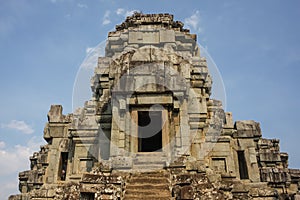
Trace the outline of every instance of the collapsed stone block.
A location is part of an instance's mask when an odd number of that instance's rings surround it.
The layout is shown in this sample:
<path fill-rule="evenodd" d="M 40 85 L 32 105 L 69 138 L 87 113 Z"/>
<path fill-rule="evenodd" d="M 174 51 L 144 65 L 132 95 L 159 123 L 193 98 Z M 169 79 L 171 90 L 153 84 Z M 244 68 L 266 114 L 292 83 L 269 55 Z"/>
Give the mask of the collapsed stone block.
<path fill-rule="evenodd" d="M 235 135 L 234 133 L 234 137 L 243 138 L 247 138 L 260 137 L 262 136 L 261 132 L 260 125 L 259 123 L 252 120 L 247 120 L 243 121 L 239 121 L 235 122 L 235 127 L 237 131 Z"/>

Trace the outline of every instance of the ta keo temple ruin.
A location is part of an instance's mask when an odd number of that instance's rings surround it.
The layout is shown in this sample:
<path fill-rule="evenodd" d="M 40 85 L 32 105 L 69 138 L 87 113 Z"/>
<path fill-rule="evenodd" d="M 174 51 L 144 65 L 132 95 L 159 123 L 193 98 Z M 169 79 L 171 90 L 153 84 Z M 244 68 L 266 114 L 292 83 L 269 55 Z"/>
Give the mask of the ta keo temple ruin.
<path fill-rule="evenodd" d="M 64 116 L 61 105 L 52 105 L 48 113 L 48 121 L 44 130 L 44 139 L 48 143 L 30 157 L 30 170 L 19 173 L 19 186 L 20 194 L 10 196 L 8 200 L 48 200 L 52 199 L 85 200 L 134 200 L 138 199 L 149 200 L 236 199 L 270 200 L 279 199 L 300 199 L 300 169 L 288 169 L 288 154 L 280 152 L 278 139 L 263 139 L 259 123 L 251 120 L 233 122 L 232 113 L 223 111 L 222 102 L 210 98 L 212 89 L 212 78 L 208 69 L 206 58 L 201 56 L 200 48 L 196 41 L 197 37 L 188 30 L 183 28 L 183 22 L 173 20 L 173 14 L 149 14 L 135 13 L 109 33 L 105 49 L 105 56 L 98 58 L 91 81 L 92 98 L 73 113 Z"/>

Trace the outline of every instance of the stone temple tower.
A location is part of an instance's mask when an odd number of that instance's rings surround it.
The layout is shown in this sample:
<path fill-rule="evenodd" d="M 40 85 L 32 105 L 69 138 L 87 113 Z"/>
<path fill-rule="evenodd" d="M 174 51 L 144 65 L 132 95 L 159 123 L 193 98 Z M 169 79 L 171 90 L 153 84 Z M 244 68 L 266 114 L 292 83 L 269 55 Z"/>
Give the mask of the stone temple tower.
<path fill-rule="evenodd" d="M 116 26 L 116 30 L 108 34 L 104 57 L 99 57 L 91 80 L 92 98 L 72 114 L 63 115 L 61 105 L 52 105 L 48 114 L 48 122 L 45 127 L 44 138 L 48 143 L 30 158 L 30 170 L 19 173 L 19 187 L 21 194 L 10 196 L 10 200 L 80 199 L 84 200 L 103 199 L 165 199 L 257 199 L 300 199 L 300 170 L 288 169 L 288 154 L 280 152 L 278 139 L 263 139 L 259 123 L 251 120 L 233 122 L 231 113 L 224 112 L 221 102 L 210 98 L 212 83 L 206 60 L 201 54 L 196 35 L 183 28 L 183 22 L 173 20 L 173 14 L 148 14 L 134 13 L 121 24 Z"/>

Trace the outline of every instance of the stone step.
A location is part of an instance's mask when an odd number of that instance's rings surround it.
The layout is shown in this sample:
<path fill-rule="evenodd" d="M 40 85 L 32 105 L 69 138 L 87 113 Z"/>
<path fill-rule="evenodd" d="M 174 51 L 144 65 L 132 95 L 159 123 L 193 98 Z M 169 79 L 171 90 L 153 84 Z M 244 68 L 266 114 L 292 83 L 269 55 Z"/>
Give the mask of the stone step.
<path fill-rule="evenodd" d="M 166 162 L 167 158 L 161 153 L 156 153 L 158 152 L 152 153 L 154 152 L 150 152 L 148 153 L 140 153 L 136 154 L 136 156 L 133 160 L 133 164 L 132 169 L 135 170 L 142 172 L 144 172 L 162 169 L 166 166 Z"/>
<path fill-rule="evenodd" d="M 135 157 L 166 157 L 165 153 L 159 152 L 142 152 L 134 154 L 137 156 Z"/>
<path fill-rule="evenodd" d="M 149 172 L 159 170 L 164 168 L 166 166 L 163 164 L 134 164 L 132 167 L 133 170 L 136 170 L 142 172 Z"/>
<path fill-rule="evenodd" d="M 130 184 L 167 184 L 169 183 L 168 179 L 164 178 L 158 178 L 160 177 L 155 178 L 151 177 L 152 178 L 144 177 L 135 177 L 131 178 L 128 182 Z"/>
<path fill-rule="evenodd" d="M 145 155 L 143 156 L 138 156 L 133 159 L 133 162 L 142 162 L 146 163 L 159 162 L 166 162 L 167 158 L 163 156 L 155 156 Z"/>
<path fill-rule="evenodd" d="M 163 160 L 162 158 L 154 158 L 156 159 L 152 158 L 134 158 L 133 160 L 133 164 L 160 164 L 165 165 L 166 161 L 167 160 Z"/>
<path fill-rule="evenodd" d="M 166 173 L 164 172 L 166 171 L 156 170 L 158 171 L 144 172 L 131 174 L 133 175 L 130 177 L 148 177 L 148 178 L 152 177 L 157 178 L 155 177 L 164 178 L 169 178 L 170 174 Z"/>
<path fill-rule="evenodd" d="M 143 196 L 129 195 L 127 196 L 126 197 L 125 195 L 124 200 L 170 200 L 171 198 L 171 196 L 166 197 L 154 196 L 146 196 L 148 197 Z"/>
<path fill-rule="evenodd" d="M 130 184 L 126 186 L 126 190 L 158 190 L 156 189 L 161 190 L 169 190 L 169 188 L 168 184 L 154 184 L 144 183 L 142 184 Z"/>
<path fill-rule="evenodd" d="M 125 186 L 126 188 L 125 192 L 124 197 L 125 200 L 138 200 L 136 199 L 145 200 L 170 200 L 171 198 L 171 193 L 169 187 L 170 184 L 169 179 L 169 174 L 164 173 L 163 171 L 157 170 L 158 171 L 149 172 L 135 173 L 131 175 L 130 179 L 126 182 Z"/>
<path fill-rule="evenodd" d="M 145 189 L 141 190 L 127 190 L 127 187 L 126 189 L 125 196 L 131 195 L 135 196 L 133 195 L 140 196 L 138 195 L 143 196 L 153 196 L 166 197 L 170 195 L 170 191 L 168 190 L 162 190 L 156 189 L 150 190 L 152 189 L 143 190 Z"/>

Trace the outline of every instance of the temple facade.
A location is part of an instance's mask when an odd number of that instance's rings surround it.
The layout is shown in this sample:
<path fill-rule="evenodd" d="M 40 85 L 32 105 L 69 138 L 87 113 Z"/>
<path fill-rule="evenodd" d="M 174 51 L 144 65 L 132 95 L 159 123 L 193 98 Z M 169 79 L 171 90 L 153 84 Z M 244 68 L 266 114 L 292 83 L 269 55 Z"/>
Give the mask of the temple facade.
<path fill-rule="evenodd" d="M 10 196 L 9 200 L 81 199 L 86 200 L 114 199 L 118 200 L 145 199 L 167 200 L 210 199 L 300 199 L 300 169 L 288 169 L 288 154 L 280 152 L 278 139 L 263 139 L 259 123 L 252 120 L 233 121 L 231 113 L 223 111 L 222 102 L 211 98 L 212 80 L 205 57 L 202 58 L 196 35 L 183 28 L 183 22 L 173 20 L 173 14 L 148 14 L 136 13 L 129 17 L 112 32 L 108 34 L 104 57 L 99 57 L 91 80 L 92 98 L 73 113 L 64 116 L 61 105 L 52 105 L 48 114 L 48 121 L 44 130 L 44 138 L 48 143 L 30 157 L 30 170 L 19 173 L 19 186 L 20 194 Z"/>

